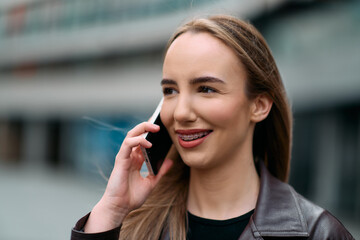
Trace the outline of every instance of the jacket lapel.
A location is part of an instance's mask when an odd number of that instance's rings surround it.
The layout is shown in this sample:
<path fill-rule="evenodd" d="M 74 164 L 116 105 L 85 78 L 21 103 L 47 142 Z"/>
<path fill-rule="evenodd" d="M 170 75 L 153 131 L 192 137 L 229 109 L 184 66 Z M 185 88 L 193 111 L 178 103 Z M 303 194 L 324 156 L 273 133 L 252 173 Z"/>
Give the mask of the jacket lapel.
<path fill-rule="evenodd" d="M 239 240 L 248 239 L 262 239 L 262 237 L 305 237 L 309 236 L 307 229 L 307 225 L 298 202 L 297 194 L 292 187 L 272 176 L 267 169 L 264 163 L 260 160 L 259 167 L 261 180 L 260 191 L 254 213 Z"/>
<path fill-rule="evenodd" d="M 260 173 L 261 182 L 259 195 L 253 216 L 251 216 L 250 221 L 239 238 L 239 240 L 262 239 L 265 237 L 308 237 L 307 225 L 299 205 L 297 194 L 290 185 L 282 182 L 271 175 L 262 161 L 260 161 L 258 165 Z M 168 230 L 166 228 L 161 239 L 168 240 L 170 239 Z"/>

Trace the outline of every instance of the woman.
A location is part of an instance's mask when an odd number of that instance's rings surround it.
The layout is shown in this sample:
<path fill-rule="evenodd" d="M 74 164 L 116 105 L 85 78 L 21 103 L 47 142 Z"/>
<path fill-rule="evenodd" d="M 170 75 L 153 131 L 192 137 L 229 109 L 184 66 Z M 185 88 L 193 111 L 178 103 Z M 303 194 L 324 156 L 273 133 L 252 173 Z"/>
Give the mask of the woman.
<path fill-rule="evenodd" d="M 144 132 L 158 132 L 160 127 L 149 123 L 141 123 L 128 133 L 117 155 L 114 168 L 103 196 L 90 213 L 78 222 L 72 233 L 72 239 L 118 239 L 120 233 L 120 239 L 262 239 L 268 237 L 280 237 L 314 239 L 353 239 L 340 222 L 326 211 L 304 199 L 285 183 L 288 177 L 290 157 L 292 117 L 281 78 L 268 46 L 258 31 L 249 24 L 229 16 L 215 16 L 205 19 L 195 19 L 179 28 L 169 42 L 164 60 L 162 85 L 164 100 L 161 112 L 161 118 L 173 142 L 174 150 L 170 157 L 166 159 L 157 175 L 143 178 L 139 171 L 144 160 L 139 145 L 149 149 L 152 145 L 141 136 Z"/>

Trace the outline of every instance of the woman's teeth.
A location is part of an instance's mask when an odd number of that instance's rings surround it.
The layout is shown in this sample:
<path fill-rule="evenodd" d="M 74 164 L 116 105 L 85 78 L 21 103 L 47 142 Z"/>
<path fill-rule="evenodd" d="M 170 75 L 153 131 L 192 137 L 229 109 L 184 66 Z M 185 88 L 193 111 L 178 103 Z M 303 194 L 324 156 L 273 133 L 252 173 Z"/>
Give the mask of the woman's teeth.
<path fill-rule="evenodd" d="M 178 135 L 182 140 L 186 141 L 190 141 L 198 139 L 203 137 L 209 134 L 211 132 L 209 131 L 205 131 L 207 132 L 202 132 L 191 134 L 178 134 Z"/>

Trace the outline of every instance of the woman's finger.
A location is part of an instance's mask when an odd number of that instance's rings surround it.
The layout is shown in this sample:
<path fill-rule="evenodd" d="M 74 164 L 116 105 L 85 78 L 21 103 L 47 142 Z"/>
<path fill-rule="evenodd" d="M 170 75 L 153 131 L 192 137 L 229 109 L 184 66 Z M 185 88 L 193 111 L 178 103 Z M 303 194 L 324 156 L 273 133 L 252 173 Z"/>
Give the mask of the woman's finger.
<path fill-rule="evenodd" d="M 144 163 L 145 159 L 139 146 L 138 146 L 134 148 L 133 148 L 130 156 L 133 160 L 135 164 L 136 169 L 139 169 L 140 170 L 143 163 Z"/>
<path fill-rule="evenodd" d="M 139 146 L 139 145 L 146 148 L 150 148 L 152 145 L 151 143 L 141 136 L 136 136 L 138 137 L 125 138 L 119 151 L 116 157 L 116 159 L 127 158 L 129 157 L 131 153 L 133 148 Z"/>
<path fill-rule="evenodd" d="M 142 122 L 144 123 L 141 123 L 136 126 L 131 130 L 127 133 L 127 137 L 133 137 L 138 136 L 147 132 L 155 132 L 159 131 L 160 127 L 158 125 L 147 122 Z"/>

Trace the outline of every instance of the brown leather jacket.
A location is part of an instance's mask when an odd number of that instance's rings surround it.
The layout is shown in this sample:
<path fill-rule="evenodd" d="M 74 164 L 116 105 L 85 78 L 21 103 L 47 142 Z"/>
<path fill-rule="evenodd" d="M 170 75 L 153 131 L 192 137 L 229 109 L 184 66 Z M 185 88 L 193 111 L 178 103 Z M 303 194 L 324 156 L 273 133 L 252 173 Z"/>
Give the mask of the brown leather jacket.
<path fill-rule="evenodd" d="M 327 211 L 312 203 L 299 194 L 289 185 L 272 176 L 261 161 L 258 167 L 261 179 L 260 192 L 254 213 L 245 229 L 238 240 L 265 239 L 315 239 L 342 239 L 347 240 L 354 239 L 352 236 L 338 220 Z M 117 240 L 120 228 L 109 231 L 105 233 L 93 234 L 94 238 L 92 238 L 88 235 L 77 231 L 84 226 L 88 215 L 78 222 L 72 232 L 72 240 L 97 239 Z M 166 240 L 170 240 L 167 229 L 165 230 L 162 239 Z"/>

